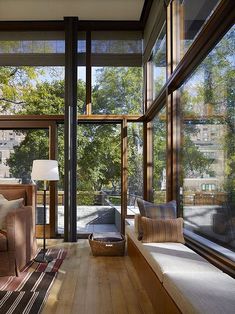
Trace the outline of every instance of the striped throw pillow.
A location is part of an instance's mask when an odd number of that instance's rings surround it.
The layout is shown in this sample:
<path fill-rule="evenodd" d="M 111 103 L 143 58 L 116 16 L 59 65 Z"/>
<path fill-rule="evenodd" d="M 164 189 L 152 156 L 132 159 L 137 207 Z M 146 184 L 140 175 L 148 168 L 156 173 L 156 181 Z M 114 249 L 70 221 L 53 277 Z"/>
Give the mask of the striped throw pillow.
<path fill-rule="evenodd" d="M 141 217 L 141 222 L 143 233 L 142 242 L 146 243 L 153 242 L 174 242 L 185 243 L 185 241 L 183 235 L 183 218 L 171 219 L 152 219 L 144 217 Z"/>
<path fill-rule="evenodd" d="M 142 240 L 143 232 L 141 222 L 141 215 L 139 214 L 135 214 L 134 218 L 134 222 L 135 232 L 137 235 L 138 236 L 138 240 Z"/>
<path fill-rule="evenodd" d="M 146 217 L 153 219 L 171 219 L 176 218 L 176 201 L 174 200 L 164 204 L 155 204 L 144 200 L 138 199 L 137 198 L 137 202 L 141 216 Z"/>

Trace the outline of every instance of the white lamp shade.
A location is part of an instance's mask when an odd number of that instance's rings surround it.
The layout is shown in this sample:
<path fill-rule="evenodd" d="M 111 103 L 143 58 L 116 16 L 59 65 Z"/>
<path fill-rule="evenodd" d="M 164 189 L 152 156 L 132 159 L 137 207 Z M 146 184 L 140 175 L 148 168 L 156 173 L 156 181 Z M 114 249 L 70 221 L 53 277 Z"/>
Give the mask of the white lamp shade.
<path fill-rule="evenodd" d="M 33 163 L 32 171 L 31 176 L 32 180 L 51 181 L 55 181 L 59 180 L 58 162 L 55 160 L 34 160 Z"/>

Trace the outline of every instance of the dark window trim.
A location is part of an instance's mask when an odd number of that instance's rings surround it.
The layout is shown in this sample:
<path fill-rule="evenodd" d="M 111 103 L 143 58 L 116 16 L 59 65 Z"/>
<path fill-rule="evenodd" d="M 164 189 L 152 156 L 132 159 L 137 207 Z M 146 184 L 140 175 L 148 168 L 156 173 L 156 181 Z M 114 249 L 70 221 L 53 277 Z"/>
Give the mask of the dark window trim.
<path fill-rule="evenodd" d="M 65 31 L 65 25 L 63 20 L 50 21 L 48 20 L 43 20 L 41 21 L 0 21 L 0 31 Z M 138 21 L 108 21 L 98 20 L 94 21 L 90 20 L 79 20 L 77 30 L 80 31 L 103 30 L 120 30 L 124 31 L 137 30 L 143 30 L 143 25 Z"/>
<path fill-rule="evenodd" d="M 154 0 L 145 0 L 142 11 L 140 18 L 140 23 L 142 26 L 144 28 L 148 19 L 149 14 L 151 9 L 152 4 Z"/>

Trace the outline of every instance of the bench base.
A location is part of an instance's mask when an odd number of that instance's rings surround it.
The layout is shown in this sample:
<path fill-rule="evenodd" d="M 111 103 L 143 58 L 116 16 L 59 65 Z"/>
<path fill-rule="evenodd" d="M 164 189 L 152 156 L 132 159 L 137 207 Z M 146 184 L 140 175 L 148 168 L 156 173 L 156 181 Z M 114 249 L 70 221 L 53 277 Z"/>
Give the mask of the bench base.
<path fill-rule="evenodd" d="M 145 289 L 150 299 L 157 314 L 180 314 L 181 312 L 175 303 L 169 295 L 148 263 L 145 259 L 129 236 L 127 236 L 127 246 L 128 254 L 131 259 L 134 266 L 140 279 L 141 283 Z"/>

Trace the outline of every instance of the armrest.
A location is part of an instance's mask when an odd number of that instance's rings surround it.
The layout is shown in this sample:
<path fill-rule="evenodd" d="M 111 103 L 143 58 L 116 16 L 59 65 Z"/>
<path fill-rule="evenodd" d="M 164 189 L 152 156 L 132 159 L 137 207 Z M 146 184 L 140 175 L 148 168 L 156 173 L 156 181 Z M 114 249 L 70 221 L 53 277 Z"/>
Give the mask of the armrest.
<path fill-rule="evenodd" d="M 26 223 L 27 215 L 31 213 L 29 208 L 23 207 L 24 208 L 20 208 L 16 209 L 7 215 L 6 220 L 6 227 L 8 243 L 8 250 L 13 251 L 16 247 L 16 243 L 20 243 L 24 244 L 24 237 L 26 233 Z"/>
<path fill-rule="evenodd" d="M 24 206 L 26 207 L 19 208 L 8 214 L 6 222 L 7 228 L 8 250 L 11 251 L 15 251 L 16 257 L 19 256 L 21 260 L 25 260 L 24 264 L 23 266 L 35 256 L 37 247 L 36 245 L 35 228 L 35 222 L 33 218 L 34 217 L 33 210 L 33 206 Z"/>

